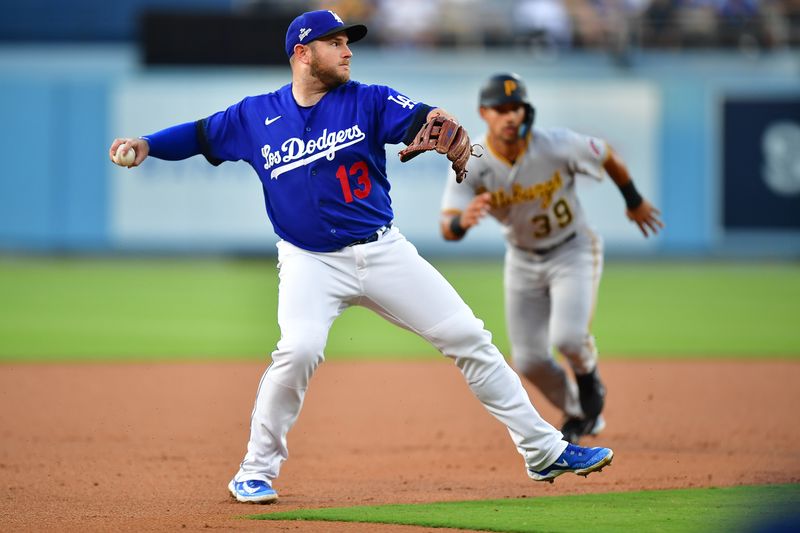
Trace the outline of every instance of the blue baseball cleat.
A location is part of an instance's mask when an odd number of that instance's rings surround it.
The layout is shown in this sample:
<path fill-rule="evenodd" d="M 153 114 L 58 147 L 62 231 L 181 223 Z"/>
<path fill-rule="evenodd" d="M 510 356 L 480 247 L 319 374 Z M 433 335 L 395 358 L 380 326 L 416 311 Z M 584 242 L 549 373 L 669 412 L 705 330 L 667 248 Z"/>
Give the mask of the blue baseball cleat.
<path fill-rule="evenodd" d="M 268 482 L 260 480 L 249 480 L 238 482 L 232 479 L 227 487 L 234 498 L 240 502 L 251 503 L 272 503 L 277 501 L 278 495 Z"/>
<path fill-rule="evenodd" d="M 564 451 L 553 464 L 539 471 L 528 469 L 528 474 L 534 481 L 547 481 L 552 483 L 555 478 L 564 473 L 572 472 L 578 475 L 586 476 L 590 473 L 598 471 L 610 464 L 613 458 L 613 451 L 608 448 L 599 447 L 587 448 L 569 443 Z"/>

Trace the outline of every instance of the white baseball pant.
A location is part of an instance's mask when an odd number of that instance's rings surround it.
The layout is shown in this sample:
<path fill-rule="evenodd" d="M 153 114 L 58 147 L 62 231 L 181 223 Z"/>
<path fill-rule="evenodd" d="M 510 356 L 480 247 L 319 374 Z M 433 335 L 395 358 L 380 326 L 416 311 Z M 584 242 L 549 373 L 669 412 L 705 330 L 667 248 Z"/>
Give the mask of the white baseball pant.
<path fill-rule="evenodd" d="M 595 368 L 598 357 L 594 339 L 590 332 L 590 324 L 594 312 L 603 265 L 602 238 L 587 230 L 578 234 L 577 238 L 542 257 L 507 245 L 505 264 L 505 289 L 506 315 L 513 362 L 516 369 L 538 387 L 549 400 L 569 417 L 583 417 L 576 383 L 568 377 L 563 367 L 554 360 L 552 349 L 553 344 L 565 358 L 575 373 L 586 374 Z"/>
<path fill-rule="evenodd" d="M 270 482 L 278 477 L 281 465 L 288 457 L 287 434 L 299 415 L 309 380 L 322 360 L 329 330 L 334 320 L 350 305 L 359 305 L 372 309 L 387 319 L 422 336 L 447 356 L 453 358 L 472 391 L 490 413 L 505 425 L 528 467 L 537 470 L 552 464 L 567 446 L 560 432 L 544 420 L 534 408 L 518 377 L 491 341 L 491 335 L 444 277 L 419 255 L 397 228 L 393 227 L 375 242 L 348 247 L 332 253 L 317 253 L 304 250 L 284 241 L 279 242 L 279 292 L 278 315 L 281 337 L 272 356 L 273 361 L 261 379 L 252 416 L 247 453 L 235 477 L 236 481 L 258 479 Z"/>

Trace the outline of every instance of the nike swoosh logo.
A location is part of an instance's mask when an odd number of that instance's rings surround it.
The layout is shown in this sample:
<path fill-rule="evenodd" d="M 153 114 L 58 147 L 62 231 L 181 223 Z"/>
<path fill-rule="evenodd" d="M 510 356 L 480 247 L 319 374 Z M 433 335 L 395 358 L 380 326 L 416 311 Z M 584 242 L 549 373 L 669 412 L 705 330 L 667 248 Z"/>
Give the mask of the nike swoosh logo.
<path fill-rule="evenodd" d="M 565 460 L 560 461 L 562 462 L 558 462 L 558 461 L 554 463 L 554 466 L 564 467 L 568 467 L 569 465 L 567 461 Z"/>
<path fill-rule="evenodd" d="M 251 494 L 252 494 L 260 490 L 261 487 L 251 487 L 246 483 L 244 484 L 243 485 L 243 489 L 247 492 Z"/>
<path fill-rule="evenodd" d="M 276 117 L 271 119 L 268 117 L 266 118 L 264 123 L 268 126 L 276 121 L 282 117 L 282 115 L 280 115 Z"/>

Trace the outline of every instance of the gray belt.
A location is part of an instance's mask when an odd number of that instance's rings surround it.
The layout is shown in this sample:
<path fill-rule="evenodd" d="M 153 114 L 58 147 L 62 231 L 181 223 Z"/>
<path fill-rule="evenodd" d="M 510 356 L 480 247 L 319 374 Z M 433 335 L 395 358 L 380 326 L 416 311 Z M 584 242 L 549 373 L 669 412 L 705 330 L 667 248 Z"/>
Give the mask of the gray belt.
<path fill-rule="evenodd" d="M 564 244 L 572 240 L 577 236 L 577 232 L 572 232 L 563 239 L 552 245 L 547 247 L 539 248 L 529 248 L 517 247 L 518 249 L 538 255 L 545 255 L 553 251 Z"/>

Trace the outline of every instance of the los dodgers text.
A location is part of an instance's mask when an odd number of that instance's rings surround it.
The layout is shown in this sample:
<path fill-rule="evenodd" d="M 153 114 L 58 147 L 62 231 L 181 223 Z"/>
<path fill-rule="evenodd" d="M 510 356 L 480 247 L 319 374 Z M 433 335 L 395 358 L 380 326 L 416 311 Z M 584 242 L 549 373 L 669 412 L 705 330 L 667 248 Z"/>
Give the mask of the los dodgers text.
<path fill-rule="evenodd" d="M 304 140 L 297 137 L 288 138 L 282 144 L 279 151 L 272 151 L 270 144 L 266 144 L 261 148 L 261 153 L 265 160 L 264 169 L 268 170 L 277 165 L 271 173 L 271 178 L 275 179 L 281 174 L 294 168 L 305 165 L 322 157 L 326 157 L 329 161 L 333 160 L 337 151 L 365 139 L 365 135 L 357 124 L 352 127 L 332 132 L 328 132 L 327 128 L 323 130 L 321 135 L 315 139 Z"/>

